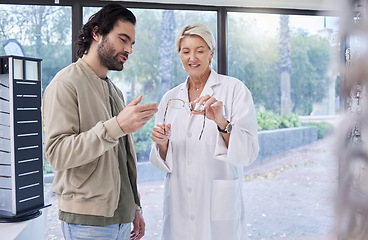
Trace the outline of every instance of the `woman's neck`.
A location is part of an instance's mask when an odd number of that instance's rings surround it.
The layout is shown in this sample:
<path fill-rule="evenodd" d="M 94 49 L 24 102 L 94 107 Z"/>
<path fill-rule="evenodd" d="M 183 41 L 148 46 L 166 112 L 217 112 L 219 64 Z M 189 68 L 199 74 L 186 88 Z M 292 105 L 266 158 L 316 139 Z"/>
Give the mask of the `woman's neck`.
<path fill-rule="evenodd" d="M 193 89 L 194 90 L 198 91 L 203 90 L 204 87 L 208 79 L 211 72 L 210 70 L 205 73 L 205 74 L 198 76 L 189 76 L 189 90 Z"/>

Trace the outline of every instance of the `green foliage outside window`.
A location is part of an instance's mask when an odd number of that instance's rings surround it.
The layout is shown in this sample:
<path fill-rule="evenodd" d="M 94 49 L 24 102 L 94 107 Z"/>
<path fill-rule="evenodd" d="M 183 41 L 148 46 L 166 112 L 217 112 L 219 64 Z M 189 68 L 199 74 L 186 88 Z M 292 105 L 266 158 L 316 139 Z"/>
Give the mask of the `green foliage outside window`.
<path fill-rule="evenodd" d="M 332 134 L 334 130 L 334 128 L 332 124 L 327 122 L 309 122 L 307 123 L 302 123 L 303 126 L 316 126 L 318 130 L 318 139 L 321 139 L 328 136 Z"/>
<path fill-rule="evenodd" d="M 133 134 L 134 135 L 135 145 L 137 153 L 137 160 L 141 162 L 142 161 L 148 161 L 152 143 L 151 136 L 152 130 L 154 126 L 154 120 L 152 117 L 152 119 L 148 121 L 146 125 L 144 125 L 142 129 L 139 131 Z"/>
<path fill-rule="evenodd" d="M 258 129 L 259 131 L 266 130 L 270 130 L 282 128 L 286 128 L 297 127 L 301 126 L 301 123 L 297 114 L 291 113 L 292 114 L 281 115 L 281 116 L 278 114 L 268 110 L 264 110 L 266 111 L 259 112 L 257 113 Z"/>
<path fill-rule="evenodd" d="M 271 130 L 284 128 L 288 128 L 306 126 L 316 126 L 318 131 L 318 139 L 321 139 L 329 135 L 333 132 L 333 126 L 331 123 L 320 121 L 322 122 L 304 122 L 302 123 L 299 119 L 298 115 L 294 113 L 284 115 L 280 115 L 271 111 L 267 110 L 265 111 L 257 113 L 258 131 L 267 130 Z"/>

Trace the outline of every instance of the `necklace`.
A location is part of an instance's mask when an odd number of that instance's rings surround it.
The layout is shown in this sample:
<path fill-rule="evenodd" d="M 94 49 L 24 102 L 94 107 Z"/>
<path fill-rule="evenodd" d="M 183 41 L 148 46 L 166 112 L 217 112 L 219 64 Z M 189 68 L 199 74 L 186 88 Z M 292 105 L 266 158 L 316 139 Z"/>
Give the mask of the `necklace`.
<path fill-rule="evenodd" d="M 194 89 L 198 91 L 201 89 L 203 89 L 204 85 L 199 87 L 198 88 L 193 86 Z"/>
<path fill-rule="evenodd" d="M 197 91 L 199 91 L 201 88 L 202 90 L 206 83 L 206 80 L 203 85 L 201 83 L 202 86 L 197 87 L 199 88 L 193 86 L 195 85 L 193 84 L 192 88 L 196 90 Z M 190 81 L 190 78 L 189 79 Z M 191 85 L 192 85 L 192 84 L 191 83 Z"/>

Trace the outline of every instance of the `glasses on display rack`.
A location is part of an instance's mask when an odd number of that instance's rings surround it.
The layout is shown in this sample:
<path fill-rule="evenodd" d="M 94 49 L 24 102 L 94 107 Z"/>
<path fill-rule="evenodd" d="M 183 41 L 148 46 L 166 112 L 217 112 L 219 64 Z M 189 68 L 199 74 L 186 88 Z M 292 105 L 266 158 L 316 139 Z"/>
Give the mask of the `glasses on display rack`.
<path fill-rule="evenodd" d="M 185 107 L 189 107 L 190 111 L 193 112 L 202 112 L 203 110 L 203 116 L 204 116 L 202 129 L 199 137 L 199 141 L 201 138 L 204 130 L 205 124 L 206 112 L 204 108 L 204 106 L 194 102 L 187 102 L 181 99 L 178 99 L 174 98 L 168 100 L 164 114 L 164 118 L 163 121 L 166 126 L 166 124 L 165 119 L 166 121 L 166 115 L 169 107 L 175 109 L 180 109 Z M 164 132 L 166 135 L 166 132 L 164 128 Z"/>

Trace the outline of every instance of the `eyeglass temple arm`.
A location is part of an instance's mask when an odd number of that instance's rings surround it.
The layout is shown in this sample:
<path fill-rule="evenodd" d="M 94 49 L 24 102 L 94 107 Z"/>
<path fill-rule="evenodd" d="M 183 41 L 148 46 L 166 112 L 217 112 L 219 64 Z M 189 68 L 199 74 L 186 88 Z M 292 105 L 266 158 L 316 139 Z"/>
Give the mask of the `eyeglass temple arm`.
<path fill-rule="evenodd" d="M 166 134 L 165 126 L 166 126 L 165 122 L 166 118 L 166 116 L 169 104 L 171 100 L 171 98 L 167 103 L 164 114 L 163 122 L 164 124 L 164 134 Z"/>
<path fill-rule="evenodd" d="M 200 141 L 204 130 L 205 125 L 206 111 L 204 108 L 204 116 L 203 125 L 199 138 Z"/>

